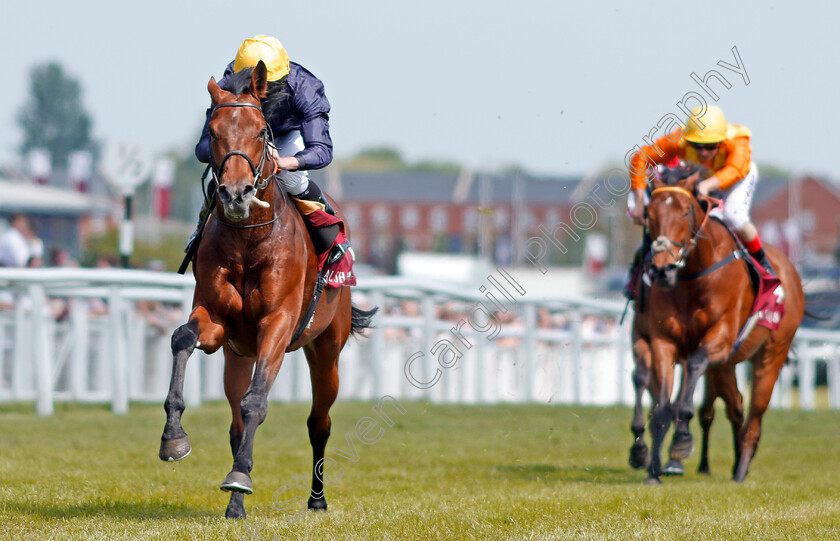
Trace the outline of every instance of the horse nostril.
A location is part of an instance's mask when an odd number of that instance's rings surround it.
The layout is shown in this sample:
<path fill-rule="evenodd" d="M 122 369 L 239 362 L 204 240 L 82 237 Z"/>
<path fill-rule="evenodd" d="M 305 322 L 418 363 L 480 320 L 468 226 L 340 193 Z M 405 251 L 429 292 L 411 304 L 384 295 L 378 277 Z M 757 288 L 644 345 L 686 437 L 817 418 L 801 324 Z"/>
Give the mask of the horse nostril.
<path fill-rule="evenodd" d="M 226 186 L 222 185 L 218 187 L 218 194 L 220 198 L 224 201 L 229 201 L 231 198 L 230 194 Z"/>
<path fill-rule="evenodd" d="M 254 185 L 246 185 L 244 189 L 243 190 L 242 195 L 243 197 L 248 195 L 255 190 Z"/>

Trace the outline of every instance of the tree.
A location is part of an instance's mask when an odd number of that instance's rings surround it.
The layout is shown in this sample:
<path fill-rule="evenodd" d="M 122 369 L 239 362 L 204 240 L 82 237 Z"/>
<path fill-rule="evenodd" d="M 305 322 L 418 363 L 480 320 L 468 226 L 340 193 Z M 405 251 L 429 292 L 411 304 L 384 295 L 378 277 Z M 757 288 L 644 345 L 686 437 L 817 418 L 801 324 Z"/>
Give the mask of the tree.
<path fill-rule="evenodd" d="M 25 156 L 32 148 L 44 148 L 50 152 L 54 166 L 61 167 L 66 165 L 68 156 L 72 151 L 81 150 L 96 151 L 97 147 L 91 136 L 92 126 L 91 118 L 84 109 L 81 101 L 82 89 L 79 82 L 67 75 L 60 64 L 53 62 L 33 67 L 30 73 L 30 99 L 18 112 L 17 120 L 25 135 L 20 149 Z"/>

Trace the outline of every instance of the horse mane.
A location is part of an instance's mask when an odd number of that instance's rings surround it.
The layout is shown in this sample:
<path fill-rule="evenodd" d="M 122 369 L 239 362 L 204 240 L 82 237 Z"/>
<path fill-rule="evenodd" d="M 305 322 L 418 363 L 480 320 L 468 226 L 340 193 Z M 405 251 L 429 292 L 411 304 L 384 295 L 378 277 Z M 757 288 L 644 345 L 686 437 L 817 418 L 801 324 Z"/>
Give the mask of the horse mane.
<path fill-rule="evenodd" d="M 285 77 L 277 81 L 268 81 L 267 94 L 261 101 L 261 105 L 265 118 L 270 125 L 290 114 L 290 105 L 289 101 L 290 95 L 289 85 Z M 238 96 L 248 91 L 251 84 L 251 75 L 254 68 L 244 68 L 230 75 L 225 83 L 224 89 Z"/>
<path fill-rule="evenodd" d="M 659 178 L 663 183 L 669 186 L 672 186 L 689 177 L 696 172 L 700 172 L 702 178 L 707 170 L 707 168 L 701 165 L 688 162 L 680 162 L 678 165 L 667 167 L 660 173 Z"/>

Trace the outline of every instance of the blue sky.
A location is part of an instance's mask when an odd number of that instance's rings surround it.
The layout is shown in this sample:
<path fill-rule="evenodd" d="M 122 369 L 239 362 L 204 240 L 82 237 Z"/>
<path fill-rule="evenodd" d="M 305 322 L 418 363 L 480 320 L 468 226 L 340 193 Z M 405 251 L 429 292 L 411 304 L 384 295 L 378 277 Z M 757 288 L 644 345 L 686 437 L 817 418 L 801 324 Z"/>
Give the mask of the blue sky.
<path fill-rule="evenodd" d="M 714 84 L 729 120 L 752 128 L 754 159 L 801 172 L 814 172 L 840 182 L 840 163 L 836 158 L 840 46 L 836 25 L 840 12 L 836 3 L 706 2 L 691 5 L 661 2 L 468 2 L 430 0 L 411 4 L 380 0 L 345 2 L 219 2 L 207 0 L 124 2 L 85 1 L 46 3 L 0 0 L 0 48 L 4 56 L 0 95 L 0 163 L 13 160 L 21 136 L 13 118 L 26 99 L 29 69 L 34 64 L 56 59 L 85 86 L 84 102 L 94 121 L 98 139 L 143 145 L 150 152 L 192 148 L 209 101 L 205 85 L 212 74 L 218 77 L 243 38 L 259 33 L 276 35 L 295 59 L 323 79 L 333 108 L 330 124 L 338 158 L 378 144 L 396 146 L 410 159 L 448 159 L 486 170 L 516 162 L 537 173 L 580 174 L 617 162 L 667 113 L 681 114 L 676 104 L 687 92 L 698 90 L 689 74 L 718 69 L 732 85 L 728 91 Z M 732 46 L 737 47 L 750 80 L 748 87 L 741 77 L 716 65 L 721 60 L 733 63 Z"/>

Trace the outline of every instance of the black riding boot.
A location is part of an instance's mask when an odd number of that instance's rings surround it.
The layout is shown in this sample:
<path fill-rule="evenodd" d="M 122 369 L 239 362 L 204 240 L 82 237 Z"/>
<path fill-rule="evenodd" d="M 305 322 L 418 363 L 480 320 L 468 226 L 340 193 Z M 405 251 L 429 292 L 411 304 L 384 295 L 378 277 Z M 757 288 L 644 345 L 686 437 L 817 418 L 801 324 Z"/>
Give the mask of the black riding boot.
<path fill-rule="evenodd" d="M 766 254 L 763 248 L 759 248 L 756 252 L 751 252 L 750 254 L 772 277 L 777 278 L 777 276 L 771 264 L 766 256 Z"/>
<path fill-rule="evenodd" d="M 314 226 L 309 219 L 313 211 L 322 208 L 328 214 L 336 216 L 335 211 L 326 199 L 317 184 L 310 180 L 308 187 L 304 192 L 293 196 L 304 220 L 316 251 L 319 256 L 331 248 L 340 230 L 338 224 L 326 226 Z M 325 267 L 329 267 L 340 260 L 350 248 L 349 240 L 345 240 L 343 243 L 335 244 L 325 262 Z"/>

